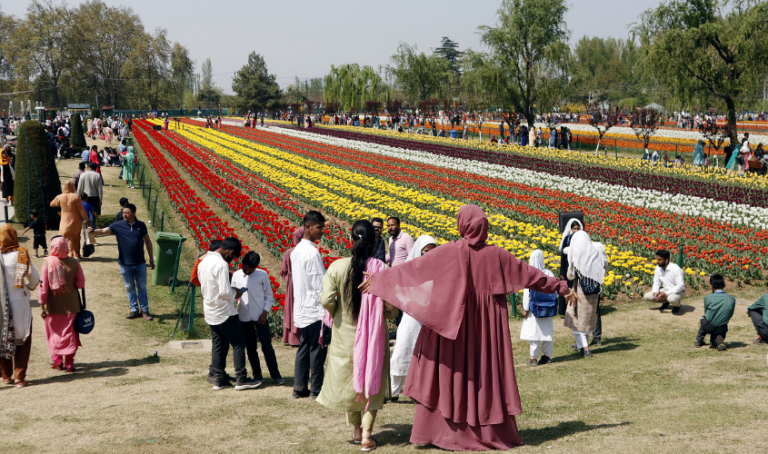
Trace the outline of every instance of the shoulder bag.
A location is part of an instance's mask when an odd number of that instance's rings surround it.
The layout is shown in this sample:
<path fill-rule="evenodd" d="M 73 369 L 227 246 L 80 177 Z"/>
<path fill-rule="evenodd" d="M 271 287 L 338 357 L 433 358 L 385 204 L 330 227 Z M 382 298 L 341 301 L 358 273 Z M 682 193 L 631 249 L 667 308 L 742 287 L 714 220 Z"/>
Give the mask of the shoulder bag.
<path fill-rule="evenodd" d="M 74 325 L 74 330 L 80 334 L 89 334 L 93 330 L 95 323 L 94 314 L 86 309 L 85 290 L 83 287 L 82 292 L 82 299 L 79 291 L 78 293 L 78 298 L 80 301 L 80 305 L 81 311 L 75 316 Z"/>

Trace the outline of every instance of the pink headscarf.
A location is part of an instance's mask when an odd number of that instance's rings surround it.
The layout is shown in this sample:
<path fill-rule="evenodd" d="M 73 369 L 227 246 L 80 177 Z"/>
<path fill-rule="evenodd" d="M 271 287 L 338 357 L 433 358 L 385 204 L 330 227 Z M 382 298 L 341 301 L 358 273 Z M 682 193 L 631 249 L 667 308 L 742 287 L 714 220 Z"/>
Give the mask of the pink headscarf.
<path fill-rule="evenodd" d="M 300 243 L 303 238 L 305 232 L 305 228 L 304 227 L 300 227 L 294 231 L 293 236 L 293 246 L 295 247 Z"/>
<path fill-rule="evenodd" d="M 361 402 L 363 398 L 368 399 L 365 410 L 366 412 L 370 403 L 370 397 L 380 392 L 384 357 L 384 348 L 387 348 L 383 317 L 384 304 L 381 298 L 370 293 L 363 293 L 361 300 L 361 305 L 358 317 L 354 346 L 353 361 L 353 390 L 359 394 L 357 401 Z M 387 268 L 383 262 L 374 258 L 369 258 L 366 264 L 366 273 L 376 273 Z"/>
<path fill-rule="evenodd" d="M 59 258 L 66 258 L 68 255 L 68 245 L 64 237 L 53 238 L 50 247 L 50 255 L 45 259 L 47 267 L 48 279 L 48 284 L 52 293 L 56 297 L 60 297 L 69 292 L 66 285 L 65 270 Z"/>

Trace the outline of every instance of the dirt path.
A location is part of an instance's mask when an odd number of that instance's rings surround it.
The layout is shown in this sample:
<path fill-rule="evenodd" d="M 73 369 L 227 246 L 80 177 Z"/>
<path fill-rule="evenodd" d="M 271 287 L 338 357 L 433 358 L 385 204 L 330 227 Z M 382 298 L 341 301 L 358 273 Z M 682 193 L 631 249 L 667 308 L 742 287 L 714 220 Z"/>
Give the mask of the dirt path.
<path fill-rule="evenodd" d="M 135 324 L 174 324 L 173 311 L 155 312 L 156 321 L 126 320 L 127 301 L 116 262 L 117 252 L 114 237 L 102 237 L 93 258 L 83 259 L 89 307 L 96 315 L 96 330 L 82 340 L 74 375 L 51 370 L 38 306 L 33 292 L 33 346 L 27 388 L 0 387 L 0 453 L 116 453 L 265 452 L 272 453 L 359 452 L 359 448 L 345 443 L 351 433 L 341 412 L 328 410 L 313 401 L 290 399 L 295 350 L 275 344 L 281 371 L 289 385 L 276 388 L 268 378 L 261 389 L 239 392 L 230 389 L 214 392 L 204 379 L 210 360 L 209 352 L 172 350 L 163 339 L 141 334 Z M 755 334 L 740 303 L 728 334 L 732 349 L 723 353 L 691 347 L 701 310 L 701 297 L 687 299 L 685 315 L 660 314 L 641 303 L 610 308 L 604 319 L 605 345 L 592 359 L 579 360 L 569 347 L 574 340 L 559 320 L 555 322 L 555 363 L 534 369 L 521 366 L 527 359 L 528 343 L 519 341 L 520 320 L 512 320 L 510 327 L 524 412 L 517 420 L 527 446 L 515 452 L 701 452 L 715 452 L 727 445 L 735 452 L 760 452 L 767 417 L 762 410 L 767 381 L 765 348 L 749 345 Z M 406 402 L 388 405 L 379 414 L 374 432 L 383 452 L 439 452 L 407 444 L 415 405 Z M 104 168 L 105 181 L 112 186 L 105 189 L 104 213 L 117 212 L 117 199 L 125 194 L 139 206 L 139 218 L 148 218 L 138 191 L 125 190 L 117 178 L 118 168 Z M 77 159 L 58 163 L 62 177 L 72 175 Z M 755 301 L 755 289 L 739 293 L 739 303 Z M 39 270 L 43 259 L 32 259 Z"/>

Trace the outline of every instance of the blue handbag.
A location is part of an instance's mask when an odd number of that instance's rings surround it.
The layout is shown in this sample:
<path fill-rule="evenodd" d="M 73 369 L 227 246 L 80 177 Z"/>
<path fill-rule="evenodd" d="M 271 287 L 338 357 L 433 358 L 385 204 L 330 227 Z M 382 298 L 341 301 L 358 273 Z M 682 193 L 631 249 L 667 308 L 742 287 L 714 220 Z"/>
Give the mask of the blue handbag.
<path fill-rule="evenodd" d="M 556 294 L 550 294 L 538 292 L 533 290 L 529 290 L 529 305 L 531 313 L 537 318 L 545 318 L 554 317 L 557 313 L 558 303 Z"/>
<path fill-rule="evenodd" d="M 74 323 L 74 330 L 80 334 L 89 334 L 93 330 L 95 323 L 94 314 L 90 311 L 86 310 L 85 291 L 83 287 L 82 292 L 82 299 L 80 296 L 80 292 L 78 292 L 78 297 L 80 300 L 81 311 L 75 316 Z"/>

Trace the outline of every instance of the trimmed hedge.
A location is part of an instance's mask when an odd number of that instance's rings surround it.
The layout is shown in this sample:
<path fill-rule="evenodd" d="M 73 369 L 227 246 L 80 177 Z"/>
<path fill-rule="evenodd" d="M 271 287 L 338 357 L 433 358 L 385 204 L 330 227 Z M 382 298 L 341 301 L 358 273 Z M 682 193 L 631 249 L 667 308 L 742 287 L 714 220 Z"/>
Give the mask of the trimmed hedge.
<path fill-rule="evenodd" d="M 75 113 L 72 117 L 72 125 L 70 135 L 70 144 L 75 147 L 82 148 L 86 148 L 87 146 L 82 122 L 81 117 L 79 113 Z"/>
<path fill-rule="evenodd" d="M 100 118 L 100 110 L 97 108 L 93 108 L 92 107 L 90 116 L 92 120 L 98 118 Z"/>
<path fill-rule="evenodd" d="M 17 138 L 17 154 L 15 160 L 15 216 L 17 221 L 27 226 L 29 209 L 37 209 L 44 218 L 49 228 L 57 229 L 60 221 L 59 208 L 50 208 L 50 203 L 57 195 L 61 194 L 60 180 L 59 176 L 44 127 L 38 121 L 28 120 L 21 125 Z"/>
<path fill-rule="evenodd" d="M 101 215 L 97 217 L 96 222 L 96 228 L 99 229 L 103 228 L 108 227 L 115 222 L 115 215 Z"/>

